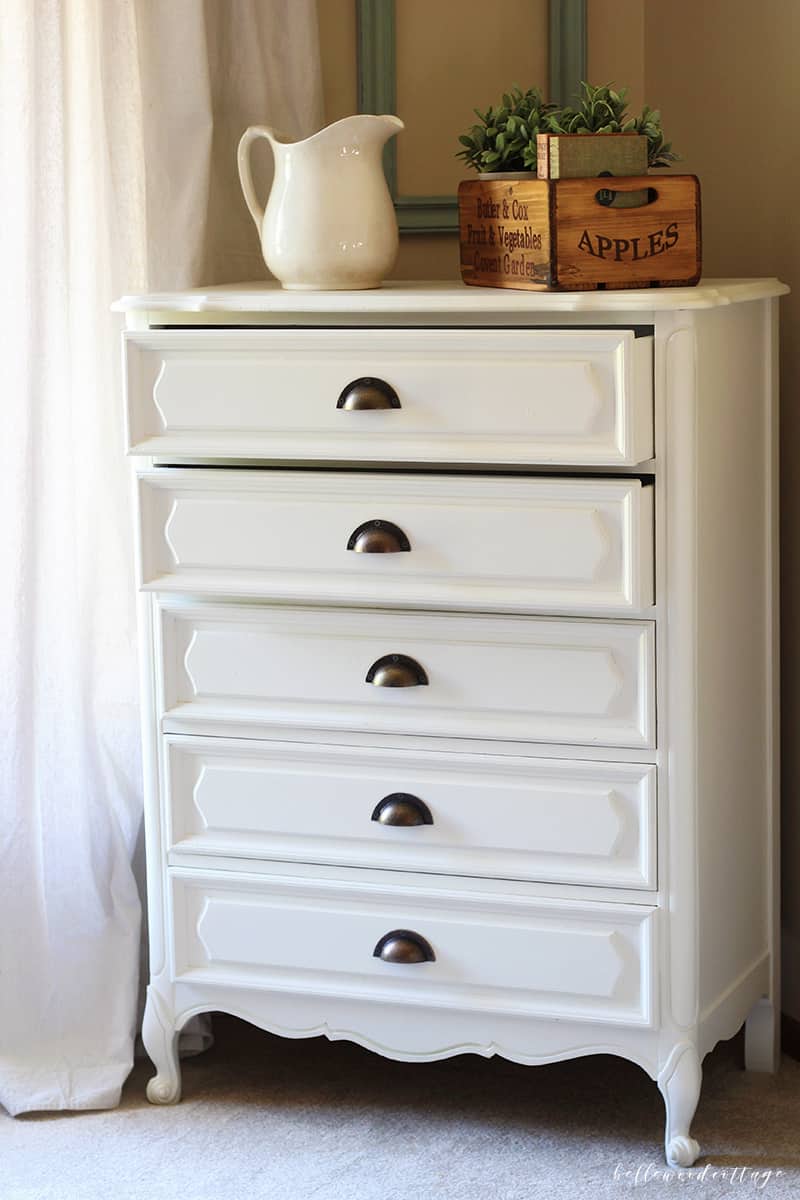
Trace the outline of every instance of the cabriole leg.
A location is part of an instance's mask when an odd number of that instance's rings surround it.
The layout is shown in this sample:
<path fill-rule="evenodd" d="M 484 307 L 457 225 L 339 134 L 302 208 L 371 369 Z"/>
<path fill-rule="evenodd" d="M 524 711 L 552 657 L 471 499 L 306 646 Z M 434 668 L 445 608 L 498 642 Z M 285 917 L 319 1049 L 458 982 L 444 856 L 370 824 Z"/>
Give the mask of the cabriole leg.
<path fill-rule="evenodd" d="M 700 1096 L 702 1072 L 699 1056 L 695 1044 L 684 1042 L 675 1047 L 658 1079 L 658 1085 L 665 1102 L 666 1112 L 665 1155 L 668 1165 L 678 1167 L 688 1167 L 693 1165 L 699 1154 L 699 1145 L 690 1135 L 690 1128 Z"/>
<path fill-rule="evenodd" d="M 148 1100 L 155 1104 L 174 1104 L 180 1099 L 181 1087 L 181 1078 L 178 1054 L 178 1032 L 175 1028 L 173 1018 L 161 994 L 151 984 L 148 988 L 142 1031 L 142 1037 L 145 1048 L 158 1073 L 148 1083 L 146 1091 Z"/>

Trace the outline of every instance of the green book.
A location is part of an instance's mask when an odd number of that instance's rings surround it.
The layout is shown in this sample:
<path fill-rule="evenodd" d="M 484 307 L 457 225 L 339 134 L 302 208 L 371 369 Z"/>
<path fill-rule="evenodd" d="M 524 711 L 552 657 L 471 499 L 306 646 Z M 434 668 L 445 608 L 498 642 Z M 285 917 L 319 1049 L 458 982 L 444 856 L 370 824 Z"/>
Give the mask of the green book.
<path fill-rule="evenodd" d="M 558 179 L 592 177 L 606 174 L 614 176 L 639 176 L 648 173 L 648 152 L 647 137 L 635 134 L 610 134 L 579 134 L 567 135 L 545 134 L 537 135 L 537 176 L 542 179 Z"/>

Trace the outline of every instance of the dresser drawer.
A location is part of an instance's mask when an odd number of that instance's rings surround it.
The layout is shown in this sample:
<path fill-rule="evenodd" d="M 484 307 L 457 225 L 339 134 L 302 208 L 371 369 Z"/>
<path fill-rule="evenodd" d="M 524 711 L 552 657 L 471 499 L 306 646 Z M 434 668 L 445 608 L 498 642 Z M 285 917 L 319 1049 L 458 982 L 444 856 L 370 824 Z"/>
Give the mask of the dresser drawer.
<path fill-rule="evenodd" d="M 636 337 L 633 330 L 347 329 L 170 330 L 126 333 L 128 444 L 134 454 L 186 457 L 432 463 L 582 464 L 633 464 L 653 457 L 652 337 Z M 352 409 L 346 403 L 392 403 L 388 408 Z M 348 393 L 350 383 L 366 379 L 372 383 Z"/>
<path fill-rule="evenodd" d="M 646 621 L 590 621 L 516 617 L 227 605 L 182 604 L 162 601 L 164 680 L 163 711 L 165 731 L 190 732 L 202 722 L 269 727 L 284 725 L 375 732 L 637 747 L 654 746 L 654 625 Z"/>
<path fill-rule="evenodd" d="M 168 839 L 175 860 L 187 854 L 299 861 L 450 874 L 645 889 L 655 887 L 656 769 L 644 764 L 589 762 L 346 747 L 172 736 L 166 740 Z"/>
<path fill-rule="evenodd" d="M 176 470 L 162 468 L 140 473 L 142 585 L 153 590 L 233 596 L 369 604 L 565 611 L 643 608 L 653 603 L 653 489 L 637 480 L 460 477 L 318 471 L 244 470 Z"/>
<path fill-rule="evenodd" d="M 489 895 L 338 881 L 173 872 L 174 976 L 177 981 L 317 993 L 445 1007 L 647 1025 L 652 1022 L 652 928 L 656 910 L 643 905 L 588 903 Z M 431 953 L 433 960 L 413 962 L 386 961 L 375 953 L 383 942 L 385 955 Z M 395 931 L 404 937 L 387 948 L 384 938 Z"/>

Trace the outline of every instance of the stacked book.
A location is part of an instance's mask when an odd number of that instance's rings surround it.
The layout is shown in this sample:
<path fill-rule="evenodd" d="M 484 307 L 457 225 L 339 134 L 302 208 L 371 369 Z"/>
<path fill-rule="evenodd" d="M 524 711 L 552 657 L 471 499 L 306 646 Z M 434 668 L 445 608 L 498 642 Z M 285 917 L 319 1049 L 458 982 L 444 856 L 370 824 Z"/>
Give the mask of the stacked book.
<path fill-rule="evenodd" d="M 561 179 L 606 176 L 645 176 L 648 168 L 648 146 L 646 137 L 632 133 L 607 134 L 538 134 L 537 139 L 537 175 L 539 179 Z"/>

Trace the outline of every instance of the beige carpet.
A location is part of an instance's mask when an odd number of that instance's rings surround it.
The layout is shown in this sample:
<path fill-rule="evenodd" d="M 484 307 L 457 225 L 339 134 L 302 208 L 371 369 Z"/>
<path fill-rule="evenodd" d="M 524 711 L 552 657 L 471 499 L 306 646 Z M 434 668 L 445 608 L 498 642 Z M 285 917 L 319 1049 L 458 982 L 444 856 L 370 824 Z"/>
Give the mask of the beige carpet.
<path fill-rule="evenodd" d="M 720 1046 L 706 1062 L 705 1085 L 694 1129 L 704 1155 L 684 1182 L 644 1177 L 647 1168 L 661 1172 L 662 1103 L 655 1085 L 634 1065 L 607 1057 L 529 1068 L 466 1056 L 431 1065 L 391 1063 L 347 1043 L 279 1040 L 228 1018 L 217 1018 L 215 1049 L 184 1064 L 184 1101 L 174 1108 L 152 1108 L 143 1096 L 150 1065 L 139 1063 L 126 1087 L 122 1108 L 111 1112 L 0 1118 L 0 1200 L 371 1200 L 526 1200 L 637 1195 L 698 1197 L 800 1197 L 800 1063 L 787 1058 L 777 1078 L 749 1075 L 740 1069 L 741 1043 Z M 736 1167 L 759 1174 L 730 1177 Z"/>

